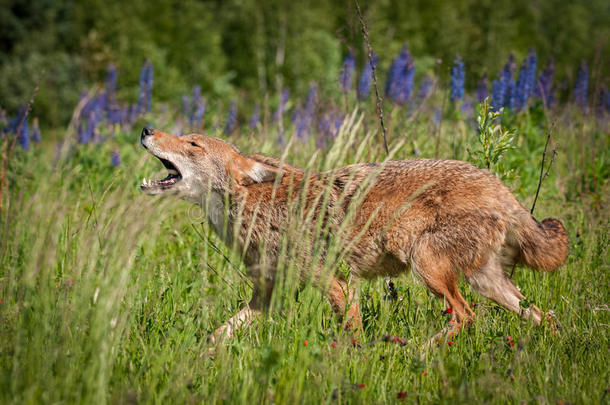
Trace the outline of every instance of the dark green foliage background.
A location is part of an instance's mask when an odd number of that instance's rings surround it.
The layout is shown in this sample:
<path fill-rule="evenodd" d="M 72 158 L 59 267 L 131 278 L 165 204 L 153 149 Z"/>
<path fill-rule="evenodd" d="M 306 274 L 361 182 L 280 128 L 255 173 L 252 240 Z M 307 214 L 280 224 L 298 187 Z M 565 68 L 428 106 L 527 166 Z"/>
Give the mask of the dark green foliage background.
<path fill-rule="evenodd" d="M 133 1 L 95 0 L 3 0 L 0 9 L 0 105 L 12 112 L 30 93 L 42 70 L 45 74 L 33 111 L 48 126 L 65 125 L 81 91 L 92 84 L 102 82 L 108 61 L 118 65 L 121 100 L 134 100 L 139 70 L 146 57 L 155 65 L 154 99 L 176 101 L 196 83 L 201 84 L 206 95 L 218 99 L 230 99 L 243 90 L 255 101 L 277 87 L 279 78 L 297 94 L 304 93 L 310 79 L 320 83 L 324 90 L 336 85 L 341 59 L 350 46 L 357 52 L 359 67 L 364 61 L 362 36 L 352 1 L 267 1 L 243 0 L 217 1 L 137 0 Z M 380 57 L 382 72 L 406 41 L 416 58 L 418 76 L 435 66 L 434 61 L 441 57 L 443 64 L 439 73 L 445 75 L 456 52 L 462 54 L 467 66 L 467 87 L 471 87 L 486 69 L 494 77 L 512 50 L 520 60 L 531 45 L 537 49 L 542 64 L 551 56 L 557 61 L 559 78 L 566 77 L 571 84 L 581 58 L 602 69 L 602 78 L 609 69 L 602 63 L 610 51 L 610 3 L 604 0 L 583 1 L 528 0 L 402 1 L 381 0 L 361 3 L 368 23 L 373 47 Z"/>

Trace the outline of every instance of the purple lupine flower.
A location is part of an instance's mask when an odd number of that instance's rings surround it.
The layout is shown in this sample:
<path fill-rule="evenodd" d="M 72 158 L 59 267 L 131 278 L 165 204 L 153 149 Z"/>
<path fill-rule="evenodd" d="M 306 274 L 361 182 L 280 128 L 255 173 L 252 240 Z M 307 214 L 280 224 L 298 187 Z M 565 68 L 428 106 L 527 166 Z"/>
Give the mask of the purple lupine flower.
<path fill-rule="evenodd" d="M 25 150 L 29 150 L 30 141 L 29 134 L 28 122 L 29 114 L 27 106 L 22 104 L 18 109 L 17 117 L 15 118 L 14 125 L 14 129 L 12 132 L 16 134 L 19 145 Z"/>
<path fill-rule="evenodd" d="M 582 61 L 579 67 L 577 74 L 575 86 L 574 91 L 574 99 L 575 103 L 583 109 L 587 106 L 587 98 L 589 75 L 587 62 Z"/>
<path fill-rule="evenodd" d="M 206 108 L 206 104 L 201 95 L 201 88 L 198 84 L 193 89 L 193 104 L 192 108 L 193 108 L 192 114 L 190 120 L 190 124 L 192 128 L 201 128 L 203 117 L 205 113 Z"/>
<path fill-rule="evenodd" d="M 418 92 L 417 97 L 422 100 L 426 98 L 430 95 L 434 82 L 434 81 L 431 75 L 427 74 L 426 74 L 420 83 Z"/>
<path fill-rule="evenodd" d="M 323 115 L 320 119 L 318 126 L 319 131 L 327 138 L 333 138 L 337 136 L 340 128 L 344 120 L 344 116 L 336 111 L 332 111 Z"/>
<path fill-rule="evenodd" d="M 117 150 L 113 150 L 111 153 L 111 166 L 116 167 L 120 166 L 121 164 L 121 155 L 119 151 Z"/>
<path fill-rule="evenodd" d="M 353 52 L 350 50 L 346 58 L 344 59 L 340 76 L 340 83 L 341 89 L 343 93 L 347 93 L 351 90 L 354 68 L 355 70 L 355 61 Z"/>
<path fill-rule="evenodd" d="M 138 103 L 137 108 L 138 114 L 151 111 L 151 105 L 153 78 L 153 67 L 152 63 L 148 60 L 146 60 L 141 70 L 140 75 L 139 84 Z"/>
<path fill-rule="evenodd" d="M 537 56 L 534 48 L 530 48 L 530 49 L 526 58 L 526 67 L 525 90 L 525 103 L 534 95 L 535 91 L 536 82 L 537 64 Z"/>
<path fill-rule="evenodd" d="M 503 107 L 510 107 L 510 99 L 515 87 L 515 82 L 513 78 L 514 73 L 515 69 L 515 58 L 513 53 L 511 53 L 502 71 L 501 75 L 501 79 L 504 85 L 504 94 Z"/>
<path fill-rule="evenodd" d="M 527 99 L 527 81 L 528 79 L 527 64 L 525 61 L 520 68 L 519 75 L 518 79 L 511 94 L 509 106 L 512 110 L 519 111 L 525 107 Z"/>
<path fill-rule="evenodd" d="M 137 119 L 138 113 L 139 113 L 139 109 L 137 104 L 133 104 L 130 106 L 129 119 L 129 124 L 133 125 Z"/>
<path fill-rule="evenodd" d="M 504 81 L 500 78 L 492 81 L 492 88 L 491 105 L 494 111 L 498 111 L 504 107 L 504 101 L 506 89 Z"/>
<path fill-rule="evenodd" d="M 182 101 L 182 112 L 183 116 L 188 118 L 190 123 L 190 103 L 189 96 L 187 95 L 182 95 L 181 99 Z"/>
<path fill-rule="evenodd" d="M 121 108 L 115 98 L 114 100 L 112 100 L 108 107 L 108 119 L 110 123 L 115 124 L 120 124 L 121 122 Z"/>
<path fill-rule="evenodd" d="M 38 122 L 38 118 L 35 118 L 33 122 L 32 132 L 31 135 L 31 139 L 32 141 L 37 143 L 41 142 L 41 133 Z"/>
<path fill-rule="evenodd" d="M 81 144 L 86 144 L 89 142 L 88 133 L 86 129 L 85 125 L 83 121 L 82 120 L 79 124 L 77 132 L 78 142 Z"/>
<path fill-rule="evenodd" d="M 96 131 L 97 123 L 96 115 L 94 111 L 91 111 L 89 117 L 87 121 L 87 139 L 90 141 L 94 140 Z"/>
<path fill-rule="evenodd" d="M 551 58 L 547 63 L 546 67 L 541 73 L 538 78 L 535 90 L 534 92 L 536 96 L 542 99 L 545 104 L 549 107 L 551 107 L 550 103 L 551 97 L 552 82 L 553 82 L 555 70 L 554 62 Z"/>
<path fill-rule="evenodd" d="M 317 99 L 317 86 L 312 82 L 309 87 L 308 93 L 305 105 L 305 117 L 307 124 L 308 129 L 311 130 L 313 127 L 316 107 Z"/>
<path fill-rule="evenodd" d="M 450 92 L 450 100 L 453 102 L 459 101 L 463 99 L 464 91 L 464 84 L 465 78 L 464 67 L 464 63 L 460 56 L 456 54 L 451 71 Z"/>
<path fill-rule="evenodd" d="M 290 89 L 288 88 L 284 88 L 282 92 L 279 104 L 273 115 L 273 122 L 276 123 L 282 118 L 286 108 L 286 106 L 290 97 Z"/>
<path fill-rule="evenodd" d="M 414 80 L 415 68 L 413 59 L 410 59 L 407 65 L 405 75 L 402 81 L 401 89 L 396 100 L 397 104 L 401 105 L 405 105 L 409 100 L 412 94 L 414 86 Z"/>
<path fill-rule="evenodd" d="M 389 68 L 386 80 L 385 93 L 387 97 L 393 100 L 397 97 L 399 90 L 399 79 L 402 75 L 407 63 L 409 58 L 408 48 L 405 44 L 397 57 L 393 59 Z"/>
<path fill-rule="evenodd" d="M 372 66 L 369 59 L 367 59 L 362 71 L 358 85 L 358 99 L 361 101 L 365 100 L 368 96 L 370 92 L 371 87 L 371 83 L 373 79 L 373 67 L 377 67 L 378 60 L 376 55 L 373 51 L 371 55 L 372 62 Z"/>
<path fill-rule="evenodd" d="M 413 59 L 410 54 L 407 45 L 404 45 L 399 54 L 393 61 L 390 67 L 386 84 L 386 96 L 399 105 L 405 105 L 411 96 L 413 89 L 415 68 Z"/>
<path fill-rule="evenodd" d="M 308 135 L 307 130 L 307 125 L 306 116 L 304 111 L 299 105 L 294 111 L 292 117 L 292 122 L 294 126 L 296 135 L 300 140 L 306 140 Z"/>
<path fill-rule="evenodd" d="M 260 104 L 257 103 L 254 108 L 249 120 L 249 124 L 250 128 L 254 129 L 258 129 L 257 128 L 260 122 Z"/>
<path fill-rule="evenodd" d="M 480 80 L 478 82 L 476 88 L 476 99 L 478 103 L 480 103 L 484 101 L 488 94 L 488 82 L 487 73 L 484 73 Z"/>
<path fill-rule="evenodd" d="M 225 124 L 224 132 L 226 135 L 230 135 L 234 133 L 237 127 L 237 103 L 234 99 L 231 103 L 227 116 L 226 126 Z"/>

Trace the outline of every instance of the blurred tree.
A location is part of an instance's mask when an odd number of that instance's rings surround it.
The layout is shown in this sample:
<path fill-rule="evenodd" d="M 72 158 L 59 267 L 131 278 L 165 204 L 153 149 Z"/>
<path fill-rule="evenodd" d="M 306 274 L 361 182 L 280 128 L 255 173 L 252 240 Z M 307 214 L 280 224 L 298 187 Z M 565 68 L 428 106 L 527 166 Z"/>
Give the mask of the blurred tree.
<path fill-rule="evenodd" d="M 317 81 L 321 92 L 337 92 L 341 62 L 350 46 L 355 51 L 357 71 L 361 69 L 365 59 L 361 33 L 353 2 L 349 0 L 308 0 L 295 2 L 286 0 L 229 0 L 225 1 L 167 0 L 2 0 L 0 11 L 0 104 L 12 112 L 28 97 L 38 76 L 44 69 L 45 75 L 33 113 L 47 125 L 65 124 L 84 86 L 102 82 L 107 62 L 113 62 L 118 68 L 118 96 L 120 100 L 135 100 L 139 71 L 145 59 L 150 59 L 156 68 L 153 96 L 156 100 L 170 100 L 179 105 L 181 96 L 195 84 L 201 85 L 203 93 L 225 105 L 242 89 L 257 99 L 267 92 L 276 93 L 278 85 L 289 86 L 295 95 L 304 95 L 311 80 Z M 406 42 L 416 61 L 416 78 L 435 71 L 435 59 L 443 60 L 441 73 L 446 77 L 454 57 L 459 53 L 466 64 L 466 87 L 471 90 L 485 70 L 494 78 L 511 51 L 521 61 L 531 46 L 535 47 L 543 65 L 551 57 L 556 61 L 557 75 L 573 82 L 580 59 L 586 59 L 593 65 L 596 53 L 601 61 L 610 51 L 610 3 L 606 0 L 573 1 L 541 0 L 376 0 L 361 4 L 369 28 L 372 45 L 379 57 L 381 81 L 392 59 Z M 610 66 L 601 65 L 602 74 L 607 76 Z"/>

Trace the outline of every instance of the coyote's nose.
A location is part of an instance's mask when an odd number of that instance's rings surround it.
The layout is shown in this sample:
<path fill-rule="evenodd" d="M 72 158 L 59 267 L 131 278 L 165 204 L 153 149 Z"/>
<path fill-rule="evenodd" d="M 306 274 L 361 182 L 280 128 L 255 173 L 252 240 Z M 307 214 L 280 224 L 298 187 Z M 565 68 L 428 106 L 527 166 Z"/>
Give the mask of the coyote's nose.
<path fill-rule="evenodd" d="M 152 136 L 154 134 L 154 130 L 150 128 L 145 127 L 142 131 L 141 137 L 144 138 L 148 136 Z"/>

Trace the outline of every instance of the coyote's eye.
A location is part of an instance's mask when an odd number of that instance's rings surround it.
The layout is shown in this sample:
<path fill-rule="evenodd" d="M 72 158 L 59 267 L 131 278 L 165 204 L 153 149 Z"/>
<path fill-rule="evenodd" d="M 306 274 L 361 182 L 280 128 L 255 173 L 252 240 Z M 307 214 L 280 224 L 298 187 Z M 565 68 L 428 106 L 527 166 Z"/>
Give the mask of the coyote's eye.
<path fill-rule="evenodd" d="M 198 144 L 192 141 L 188 142 L 191 143 L 189 144 L 196 147 L 200 147 Z"/>

